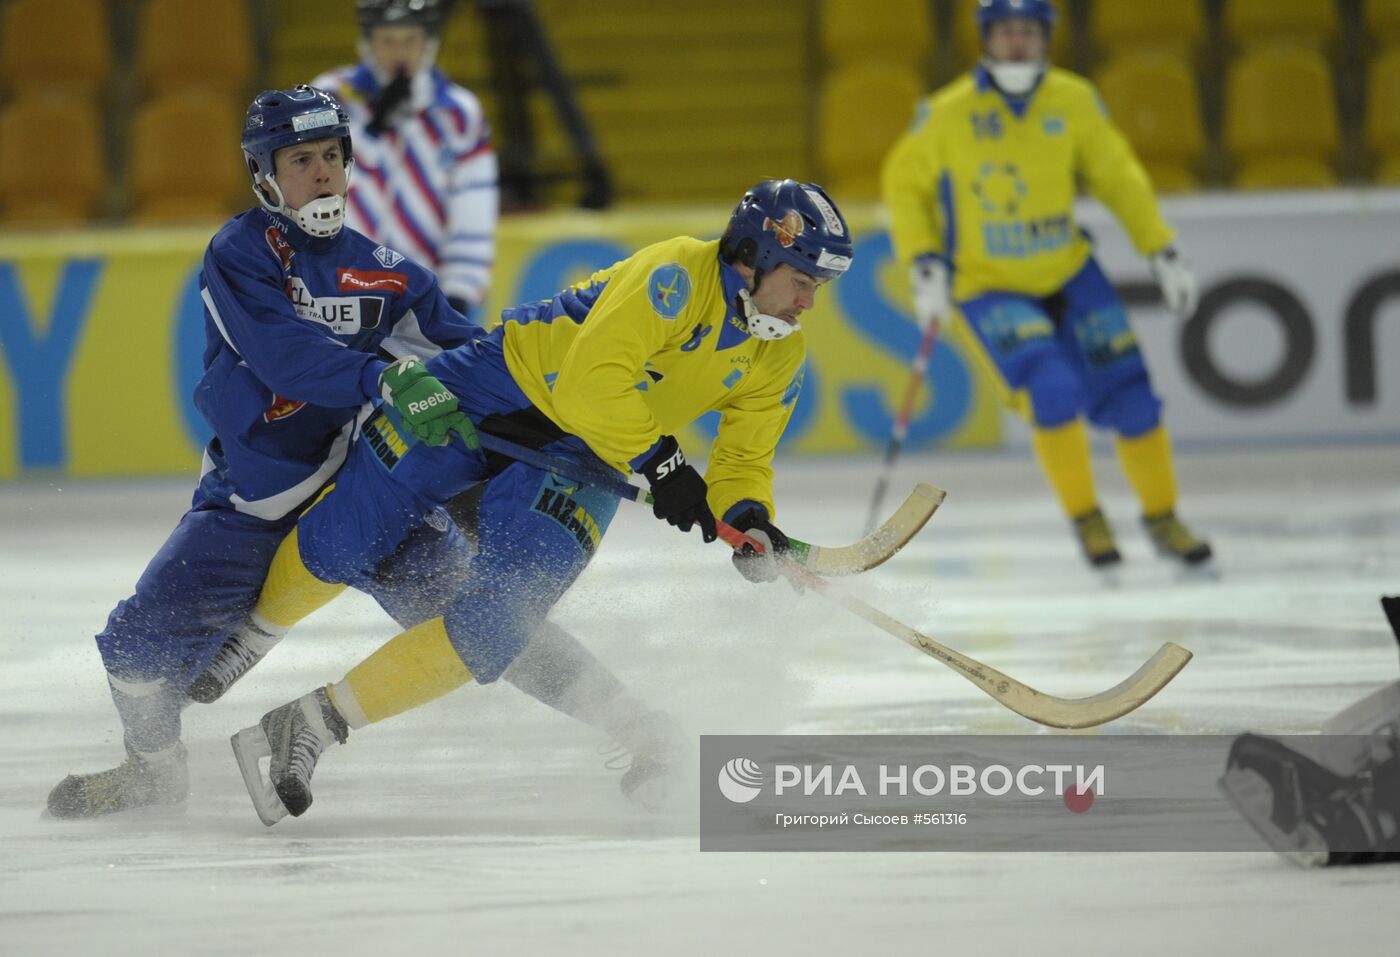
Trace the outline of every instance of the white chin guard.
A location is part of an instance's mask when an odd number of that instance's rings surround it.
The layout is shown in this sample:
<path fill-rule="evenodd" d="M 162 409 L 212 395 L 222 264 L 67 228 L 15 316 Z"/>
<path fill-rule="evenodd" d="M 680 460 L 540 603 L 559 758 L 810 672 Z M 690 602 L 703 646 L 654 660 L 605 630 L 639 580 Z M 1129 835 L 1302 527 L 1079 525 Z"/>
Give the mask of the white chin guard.
<path fill-rule="evenodd" d="M 253 190 L 261 205 L 269 211 L 292 219 L 310 236 L 324 238 L 335 236 L 343 227 L 347 199 L 342 196 L 321 197 L 308 202 L 298 209 L 291 209 L 287 205 L 283 194 L 273 175 L 255 178 Z M 263 189 L 270 191 L 276 199 L 276 204 L 269 199 Z"/>
<path fill-rule="evenodd" d="M 800 323 L 789 323 L 780 318 L 761 313 L 753 303 L 750 293 L 746 290 L 740 290 L 739 297 L 744 311 L 749 333 L 760 340 L 773 341 L 785 338 L 800 327 Z"/>
<path fill-rule="evenodd" d="M 343 228 L 345 209 L 345 198 L 339 195 L 314 199 L 290 214 L 308 235 L 324 238 L 336 235 Z"/>
<path fill-rule="evenodd" d="M 984 66 L 1000 90 L 1010 96 L 1017 97 L 1026 95 L 1032 91 L 1045 71 L 1046 65 L 1044 61 L 1028 62 L 1000 62 L 989 59 L 984 60 Z"/>

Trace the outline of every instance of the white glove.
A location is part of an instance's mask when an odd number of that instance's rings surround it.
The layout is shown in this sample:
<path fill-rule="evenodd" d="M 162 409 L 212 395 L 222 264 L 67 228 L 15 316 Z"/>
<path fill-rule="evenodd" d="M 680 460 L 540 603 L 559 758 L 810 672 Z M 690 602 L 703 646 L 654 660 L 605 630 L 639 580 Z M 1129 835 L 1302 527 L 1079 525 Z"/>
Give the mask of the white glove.
<path fill-rule="evenodd" d="M 1199 302 L 1199 292 L 1197 280 L 1188 262 L 1172 244 L 1150 257 L 1149 261 L 1161 290 L 1166 305 L 1178 318 L 1185 319 L 1193 315 Z"/>
<path fill-rule="evenodd" d="M 915 316 L 922 329 L 928 329 L 931 324 L 935 327 L 950 315 L 952 306 L 950 287 L 951 274 L 948 264 L 940 257 L 934 254 L 925 254 L 916 258 L 911 265 L 911 284 Z"/>

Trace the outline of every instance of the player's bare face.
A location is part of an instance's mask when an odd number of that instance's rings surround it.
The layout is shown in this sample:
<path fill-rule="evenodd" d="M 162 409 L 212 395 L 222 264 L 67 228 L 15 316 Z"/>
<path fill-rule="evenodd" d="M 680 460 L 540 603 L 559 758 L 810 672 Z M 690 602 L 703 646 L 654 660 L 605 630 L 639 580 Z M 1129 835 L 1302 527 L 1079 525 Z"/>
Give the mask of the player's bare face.
<path fill-rule="evenodd" d="M 348 183 L 341 142 L 338 136 L 282 148 L 274 154 L 275 176 L 287 206 L 296 210 L 316 198 L 347 195 Z"/>
<path fill-rule="evenodd" d="M 1030 18 L 1014 17 L 994 22 L 987 33 L 985 47 L 988 57 L 999 62 L 1038 62 L 1046 57 L 1046 39 L 1042 23 Z"/>
<path fill-rule="evenodd" d="M 367 42 L 370 54 L 380 69 L 389 74 L 403 73 L 412 76 L 420 70 L 426 58 L 429 41 L 427 30 L 420 26 L 378 26 L 371 29 Z"/>
<path fill-rule="evenodd" d="M 759 312 L 782 319 L 790 324 L 795 324 L 803 312 L 812 308 L 817 290 L 826 280 L 813 277 L 798 270 L 786 263 L 781 263 L 763 279 L 757 290 L 752 293 L 752 301 Z"/>

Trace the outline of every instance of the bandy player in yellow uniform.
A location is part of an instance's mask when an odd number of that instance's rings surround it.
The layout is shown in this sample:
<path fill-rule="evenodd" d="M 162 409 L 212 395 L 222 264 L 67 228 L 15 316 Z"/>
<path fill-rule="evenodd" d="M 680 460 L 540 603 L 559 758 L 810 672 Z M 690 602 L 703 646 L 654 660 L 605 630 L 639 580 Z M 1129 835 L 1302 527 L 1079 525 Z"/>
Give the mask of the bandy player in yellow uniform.
<path fill-rule="evenodd" d="M 497 329 L 431 358 L 425 366 L 475 428 L 546 452 L 588 474 L 640 473 L 648 480 L 655 516 L 686 532 L 698 525 L 707 542 L 716 538 L 716 517 L 762 542 L 765 552 L 733 552 L 736 568 L 750 581 L 772 581 L 789 540 L 775 524 L 772 459 L 803 383 L 806 349 L 799 321 L 822 285 L 847 271 L 853 251 L 851 232 L 832 199 L 817 185 L 785 180 L 759 183 L 736 206 L 721 240 L 681 237 L 654 244 L 551 298 L 505 310 Z M 349 585 L 379 597 L 378 567 L 387 557 L 416 570 L 429 587 L 453 589 L 434 615 L 392 639 L 338 682 L 294 699 L 235 736 L 235 752 L 258 814 L 267 825 L 309 808 L 311 774 L 323 749 L 357 729 L 392 717 L 472 681 L 488 684 L 502 675 L 595 554 L 618 506 L 612 493 L 521 462 L 491 461 L 465 427 L 444 447 L 415 440 L 388 403 L 369 416 L 335 483 L 300 518 L 274 557 L 257 609 L 260 619 L 286 630 Z M 444 520 L 444 536 L 425 545 L 416 533 L 460 492 L 489 478 L 480 506 L 475 550 Z M 673 434 L 713 409 L 721 418 L 704 477 L 688 462 Z"/>
<path fill-rule="evenodd" d="M 1085 420 L 1116 433 L 1120 462 L 1141 503 L 1144 524 L 1158 551 L 1192 565 L 1208 561 L 1212 550 L 1175 517 L 1176 491 L 1169 439 L 1161 421 L 1161 409 L 1123 305 L 1094 258 L 1091 242 L 1075 222 L 1073 205 L 1078 183 L 1113 210 L 1141 254 L 1149 257 L 1168 306 L 1183 319 L 1194 312 L 1198 296 L 1195 278 L 1173 244 L 1174 233 L 1161 217 L 1146 173 L 1086 79 L 1048 66 L 1045 58 L 1056 15 L 1050 0 L 980 0 L 976 13 L 984 44 L 984 60 L 969 73 L 923 100 L 914 123 L 885 159 L 882 181 L 896 255 L 910 265 L 916 313 L 923 324 L 943 321 L 955 303 L 1006 386 L 1029 409 L 1037 458 L 1075 527 L 1089 563 L 1102 567 L 1122 561 L 1110 528 L 1097 503 Z"/>

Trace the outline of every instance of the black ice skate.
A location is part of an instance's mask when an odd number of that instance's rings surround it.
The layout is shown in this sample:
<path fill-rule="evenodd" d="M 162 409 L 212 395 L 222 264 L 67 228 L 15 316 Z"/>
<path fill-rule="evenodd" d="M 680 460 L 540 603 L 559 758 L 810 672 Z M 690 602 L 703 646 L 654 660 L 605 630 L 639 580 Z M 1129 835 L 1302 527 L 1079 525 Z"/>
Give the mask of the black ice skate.
<path fill-rule="evenodd" d="M 196 702 L 206 704 L 216 701 L 237 681 L 242 677 L 280 641 L 281 636 L 269 633 L 250 620 L 244 623 L 224 644 L 207 667 L 194 681 L 186 692 L 188 698 Z"/>
<path fill-rule="evenodd" d="M 271 826 L 288 814 L 300 817 L 312 804 L 311 781 L 315 767 L 324 749 L 335 743 L 344 743 L 348 737 L 348 725 L 333 705 L 324 687 L 266 714 L 259 724 L 243 730 L 232 736 L 231 743 L 249 794 L 263 824 Z M 269 765 L 265 777 L 261 768 L 261 758 L 269 758 Z"/>
<path fill-rule="evenodd" d="M 1356 776 L 1344 777 L 1272 738 L 1244 733 L 1234 741 L 1219 788 L 1260 836 L 1285 859 L 1301 867 L 1388 862 L 1400 859 L 1400 840 L 1393 808 L 1400 789 L 1400 760 L 1393 758 L 1380 764 L 1371 764 Z"/>
<path fill-rule="evenodd" d="M 1142 521 L 1147 533 L 1159 555 L 1179 560 L 1188 566 L 1198 566 L 1208 561 L 1213 555 L 1209 544 L 1199 539 L 1178 519 L 1171 510 L 1160 515 L 1151 517 L 1143 516 Z"/>
<path fill-rule="evenodd" d="M 48 797 L 47 812 L 52 817 L 64 819 L 86 819 L 139 808 L 163 806 L 173 808 L 184 806 L 188 792 L 188 777 L 185 746 L 178 743 L 165 751 L 149 755 L 127 749 L 127 759 L 116 767 L 105 771 L 67 776 L 53 788 Z"/>

